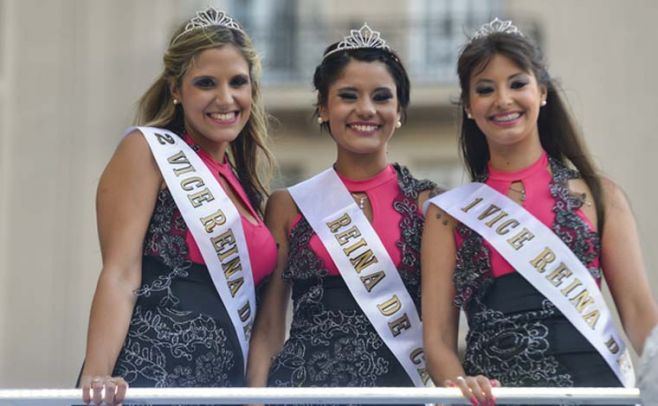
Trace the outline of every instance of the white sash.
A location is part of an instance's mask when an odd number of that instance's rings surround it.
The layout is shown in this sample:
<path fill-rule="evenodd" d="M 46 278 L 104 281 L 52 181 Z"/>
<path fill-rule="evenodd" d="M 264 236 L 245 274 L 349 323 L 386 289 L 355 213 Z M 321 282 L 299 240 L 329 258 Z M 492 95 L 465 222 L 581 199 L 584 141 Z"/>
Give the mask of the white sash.
<path fill-rule="evenodd" d="M 246 369 L 249 339 L 255 315 L 255 290 L 248 249 L 239 212 L 211 172 L 193 149 L 174 133 L 164 129 L 152 127 L 136 127 L 145 137 L 172 196 L 188 228 L 196 241 L 215 287 L 225 306 L 238 338 L 242 351 L 244 365 Z"/>
<path fill-rule="evenodd" d="M 288 189 L 292 197 L 304 216 L 316 233 L 331 256 L 353 296 L 379 335 L 399 361 L 415 385 L 420 387 L 432 384 L 427 369 L 423 350 L 421 321 L 413 301 L 404 285 L 397 269 L 376 232 L 362 211 L 356 204 L 338 176 L 333 169 L 330 168 L 312 178 Z"/>
<path fill-rule="evenodd" d="M 594 279 L 586 268 L 560 238 L 524 208 L 506 196 L 481 183 L 472 183 L 458 187 L 433 198 L 425 205 L 434 204 L 482 236 L 526 279 L 541 293 L 552 302 L 603 357 L 625 387 L 633 387 L 635 383 L 633 368 L 624 342 L 614 324 L 610 312 Z"/>

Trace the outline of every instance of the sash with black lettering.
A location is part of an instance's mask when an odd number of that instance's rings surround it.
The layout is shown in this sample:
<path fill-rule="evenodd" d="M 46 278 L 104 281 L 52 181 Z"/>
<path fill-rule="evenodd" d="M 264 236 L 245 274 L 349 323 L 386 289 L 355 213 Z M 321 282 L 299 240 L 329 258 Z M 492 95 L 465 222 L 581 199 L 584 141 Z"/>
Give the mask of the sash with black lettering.
<path fill-rule="evenodd" d="M 287 189 L 304 216 L 316 233 L 331 256 L 351 293 L 379 335 L 401 364 L 415 385 L 421 387 L 431 384 L 426 368 L 422 339 L 422 324 L 413 300 L 404 285 L 397 269 L 376 232 L 362 211 L 356 204 L 335 171 L 330 168 L 310 179 Z"/>
<path fill-rule="evenodd" d="M 255 290 L 248 249 L 239 212 L 210 171 L 193 149 L 175 134 L 165 129 L 150 127 L 136 127 L 141 131 L 148 143 L 169 190 L 187 226 L 197 243 L 214 285 L 222 300 L 236 332 L 241 347 L 245 368 L 248 354 L 248 345 L 255 314 Z"/>
<path fill-rule="evenodd" d="M 545 225 L 519 204 L 485 184 L 471 183 L 448 191 L 429 200 L 425 205 L 434 204 L 482 236 L 527 280 L 541 293 L 553 303 L 602 356 L 625 387 L 633 387 L 635 383 L 633 368 L 624 342 L 616 327 L 595 279 L 570 249 Z"/>

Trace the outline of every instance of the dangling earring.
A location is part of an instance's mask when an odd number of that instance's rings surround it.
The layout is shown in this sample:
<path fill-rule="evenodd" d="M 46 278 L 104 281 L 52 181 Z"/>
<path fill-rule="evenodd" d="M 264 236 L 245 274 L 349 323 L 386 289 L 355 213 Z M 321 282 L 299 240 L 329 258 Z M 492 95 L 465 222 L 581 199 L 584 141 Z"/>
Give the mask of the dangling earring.
<path fill-rule="evenodd" d="M 317 123 L 320 125 L 322 125 L 324 122 L 322 118 L 321 117 L 317 117 Z"/>
<path fill-rule="evenodd" d="M 546 106 L 547 104 L 547 100 L 542 100 L 541 103 L 541 107 Z"/>
<path fill-rule="evenodd" d="M 395 125 L 395 129 L 396 127 L 397 129 L 401 128 L 402 124 L 400 120 L 398 120 Z"/>

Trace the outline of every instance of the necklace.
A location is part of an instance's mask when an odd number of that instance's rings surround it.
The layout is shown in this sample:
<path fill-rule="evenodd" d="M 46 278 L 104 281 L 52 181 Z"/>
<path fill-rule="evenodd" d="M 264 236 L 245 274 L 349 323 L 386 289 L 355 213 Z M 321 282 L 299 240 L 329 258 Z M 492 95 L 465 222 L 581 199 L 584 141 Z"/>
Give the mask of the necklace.
<path fill-rule="evenodd" d="M 509 189 L 507 190 L 512 191 L 518 193 L 520 196 L 520 200 L 522 204 L 526 199 L 527 197 L 525 189 L 521 183 L 521 189 L 516 189 L 514 188 L 510 185 Z"/>
<path fill-rule="evenodd" d="M 364 210 L 365 204 L 368 198 L 367 194 L 363 192 L 351 192 L 351 194 L 358 202 L 358 207 L 362 210 Z"/>

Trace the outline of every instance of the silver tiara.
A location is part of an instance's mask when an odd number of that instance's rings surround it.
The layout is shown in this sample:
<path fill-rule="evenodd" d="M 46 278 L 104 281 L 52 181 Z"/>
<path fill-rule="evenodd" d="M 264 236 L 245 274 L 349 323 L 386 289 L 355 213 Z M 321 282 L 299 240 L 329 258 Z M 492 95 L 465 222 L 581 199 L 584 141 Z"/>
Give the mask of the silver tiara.
<path fill-rule="evenodd" d="M 349 35 L 339 42 L 335 48 L 324 55 L 323 60 L 332 54 L 341 51 L 366 48 L 379 49 L 390 51 L 390 49 L 385 40 L 380 37 L 380 32 L 372 30 L 365 22 L 359 30 L 351 29 Z"/>
<path fill-rule="evenodd" d="M 507 20 L 505 21 L 501 20 L 496 17 L 491 22 L 481 25 L 477 31 L 471 36 L 471 41 L 479 38 L 484 37 L 496 33 L 502 33 L 519 35 L 523 37 L 524 36 L 520 30 L 514 25 L 513 25 L 511 20 Z"/>
<path fill-rule="evenodd" d="M 196 16 L 190 19 L 190 20 L 186 25 L 183 31 L 179 35 L 175 37 L 172 43 L 175 43 L 179 37 L 186 34 L 191 31 L 201 28 L 204 28 L 212 26 L 220 26 L 236 30 L 243 32 L 243 31 L 239 24 L 231 17 L 223 11 L 218 10 L 211 6 L 201 11 L 197 11 Z"/>

